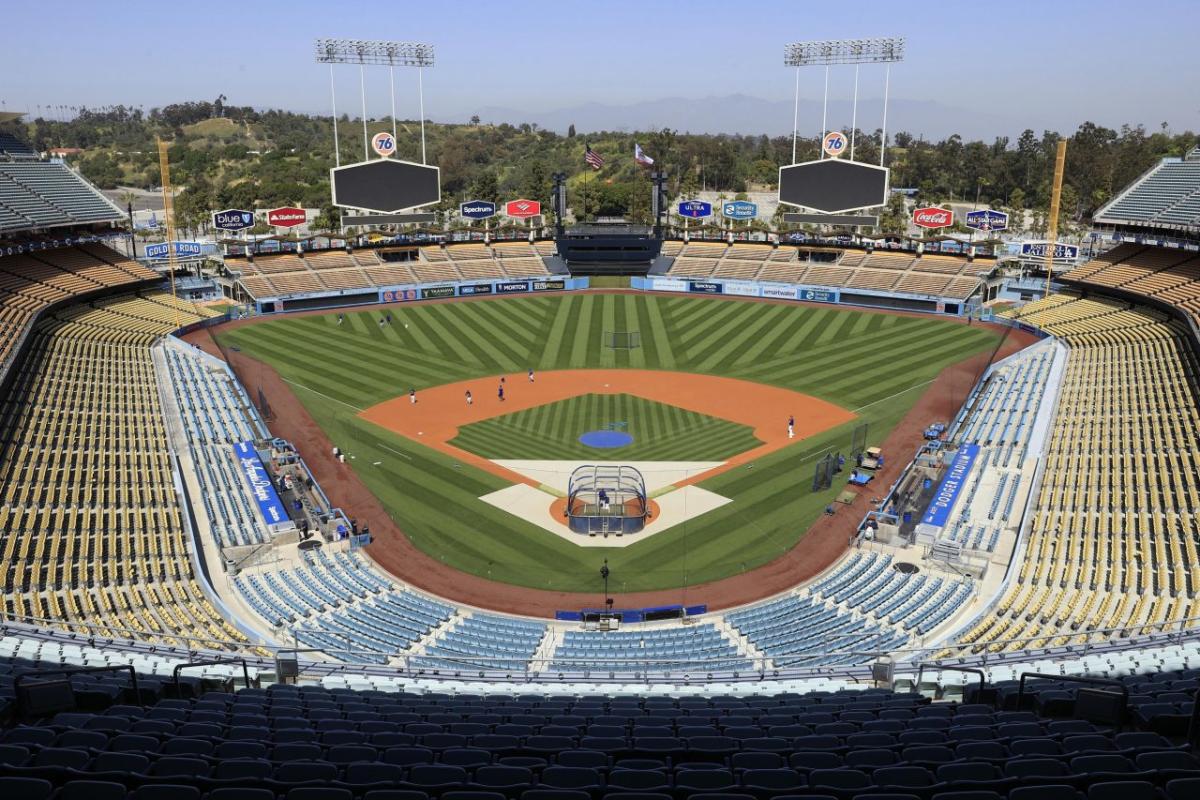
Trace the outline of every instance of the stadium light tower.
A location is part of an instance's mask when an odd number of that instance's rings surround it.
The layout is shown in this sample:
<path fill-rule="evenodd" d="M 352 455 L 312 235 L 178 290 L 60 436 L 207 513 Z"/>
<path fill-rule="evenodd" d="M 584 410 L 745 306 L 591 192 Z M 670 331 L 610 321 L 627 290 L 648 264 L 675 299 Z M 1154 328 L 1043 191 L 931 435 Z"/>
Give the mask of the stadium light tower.
<path fill-rule="evenodd" d="M 315 58 L 318 63 L 326 63 L 330 65 L 331 95 L 334 123 L 335 161 L 340 167 L 340 153 L 338 145 L 336 102 L 333 66 L 337 64 L 357 64 L 360 69 L 360 88 L 364 136 L 364 161 L 367 157 L 367 124 L 365 98 L 365 66 L 388 66 L 391 94 L 392 135 L 396 138 L 396 125 L 394 71 L 395 66 L 417 67 L 421 141 L 422 164 L 426 163 L 425 117 L 423 99 L 423 68 L 435 65 L 434 45 L 424 43 L 350 39 L 318 38 L 315 42 Z"/>
<path fill-rule="evenodd" d="M 801 67 L 825 66 L 825 81 L 821 137 L 827 132 L 827 115 L 830 66 L 855 65 L 854 92 L 849 159 L 853 160 L 855 136 L 857 124 L 858 77 L 861 64 L 886 64 L 882 133 L 885 141 L 886 135 L 887 105 L 890 80 L 890 64 L 904 60 L 905 37 L 884 37 L 880 38 L 837 40 L 822 40 L 785 44 L 784 65 L 796 69 L 792 163 L 796 163 L 798 127 L 799 77 Z M 884 144 L 881 140 L 880 163 L 882 167 Z"/>

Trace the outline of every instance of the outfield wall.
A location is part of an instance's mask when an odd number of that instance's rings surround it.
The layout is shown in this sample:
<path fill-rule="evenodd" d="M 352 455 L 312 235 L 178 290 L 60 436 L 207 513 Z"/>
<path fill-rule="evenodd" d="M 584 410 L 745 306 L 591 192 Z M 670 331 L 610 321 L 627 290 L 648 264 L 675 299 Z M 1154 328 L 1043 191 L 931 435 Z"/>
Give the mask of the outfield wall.
<path fill-rule="evenodd" d="M 511 295 L 588 289 L 590 280 L 585 277 L 554 276 L 544 277 L 453 282 L 394 286 L 377 289 L 305 294 L 293 296 L 256 299 L 255 305 L 258 315 L 302 310 L 329 309 L 362 305 L 393 304 L 433 299 L 498 295 Z"/>
<path fill-rule="evenodd" d="M 967 312 L 968 302 L 938 297 L 900 293 L 875 292 L 867 290 L 826 287 L 736 280 L 663 277 L 632 277 L 631 287 L 639 290 L 778 299 L 892 310 L 913 311 L 953 316 L 963 316 Z"/>

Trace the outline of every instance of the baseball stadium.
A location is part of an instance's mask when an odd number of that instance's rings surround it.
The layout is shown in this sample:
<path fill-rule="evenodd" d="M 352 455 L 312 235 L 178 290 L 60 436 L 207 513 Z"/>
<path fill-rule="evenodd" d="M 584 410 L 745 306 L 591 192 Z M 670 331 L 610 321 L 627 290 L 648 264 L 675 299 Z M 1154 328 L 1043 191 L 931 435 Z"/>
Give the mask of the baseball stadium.
<path fill-rule="evenodd" d="M 885 131 L 870 162 L 854 160 L 854 128 L 831 127 L 799 158 L 794 129 L 770 194 L 779 211 L 756 227 L 756 202 L 683 193 L 656 152 L 634 145 L 643 198 L 618 220 L 586 212 L 587 187 L 558 172 L 544 199 L 466 196 L 447 204 L 438 160 L 391 119 L 361 120 L 361 153 L 341 144 L 336 110 L 327 186 L 339 227 L 318 231 L 313 207 L 206 209 L 206 234 L 185 242 L 173 172 L 194 182 L 194 169 L 164 140 L 152 157 L 161 185 L 162 234 L 150 239 L 113 195 L 31 136 L 27 115 L 6 112 L 0 132 L 0 523 L 5 597 L 0 637 L 0 797 L 159 800 L 768 800 L 778 797 L 896 800 L 1177 800 L 1200 797 L 1200 597 L 1200 142 L 1153 162 L 1088 216 L 1085 232 L 1058 232 L 1068 140 L 1045 163 L 1050 215 L 1041 235 L 1011 237 L 1009 212 L 907 200 L 893 188 Z M 858 113 L 858 64 L 901 64 L 903 38 L 787 44 L 785 67 L 853 69 Z M 433 66 L 431 45 L 317 39 L 316 63 L 334 69 Z M 618 157 L 578 141 L 583 179 Z M 883 234 L 880 219 L 897 196 L 905 234 Z"/>

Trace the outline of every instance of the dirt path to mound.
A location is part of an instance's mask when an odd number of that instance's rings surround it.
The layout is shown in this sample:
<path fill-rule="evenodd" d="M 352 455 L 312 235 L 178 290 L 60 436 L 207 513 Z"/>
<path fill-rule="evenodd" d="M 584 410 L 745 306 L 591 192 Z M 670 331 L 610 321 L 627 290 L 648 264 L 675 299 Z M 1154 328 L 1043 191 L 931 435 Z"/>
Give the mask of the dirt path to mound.
<path fill-rule="evenodd" d="M 357 516 L 373 520 L 372 531 L 384 547 L 371 547 L 371 555 L 386 571 L 419 588 L 458 603 L 517 614 L 552 618 L 556 610 L 596 606 L 604 601 L 598 594 L 570 593 L 532 589 L 492 581 L 453 569 L 420 551 L 391 521 L 379 502 L 348 468 L 332 459 L 330 439 L 274 369 L 241 353 L 219 349 L 207 328 L 185 336 L 186 340 L 212 354 L 227 359 L 241 382 L 253 392 L 260 384 L 276 415 L 269 425 L 274 434 L 295 443 L 331 501 Z M 862 499 L 816 521 L 796 546 L 769 564 L 736 576 L 684 588 L 624 594 L 616 597 L 618 607 L 647 607 L 677 603 L 706 603 L 711 611 L 746 604 L 783 591 L 820 573 L 843 554 L 869 504 Z M 923 429 L 932 421 L 950 419 L 964 401 L 967 393 L 989 362 L 990 353 L 984 352 L 944 369 L 881 446 L 892 457 L 877 475 L 879 494 L 897 479 L 909 456 L 921 445 Z M 1033 335 L 999 326 L 988 326 L 1008 334 L 993 358 L 1001 359 L 1037 341 Z"/>
<path fill-rule="evenodd" d="M 358 415 L 380 426 L 514 483 L 537 486 L 537 482 L 451 444 L 460 426 L 587 394 L 626 394 L 746 425 L 763 444 L 733 457 L 721 465 L 675 485 L 693 484 L 737 466 L 755 461 L 779 449 L 856 418 L 854 414 L 838 406 L 799 392 L 750 381 L 691 373 L 626 369 L 538 371 L 532 383 L 522 374 L 506 376 L 504 401 L 498 399 L 499 375 L 477 378 L 421 390 L 414 405 L 406 394 L 369 407 Z M 796 439 L 787 438 L 787 419 L 794 415 Z M 465 392 L 472 391 L 474 404 L 465 403 Z M 620 459 L 619 448 L 607 460 Z"/>

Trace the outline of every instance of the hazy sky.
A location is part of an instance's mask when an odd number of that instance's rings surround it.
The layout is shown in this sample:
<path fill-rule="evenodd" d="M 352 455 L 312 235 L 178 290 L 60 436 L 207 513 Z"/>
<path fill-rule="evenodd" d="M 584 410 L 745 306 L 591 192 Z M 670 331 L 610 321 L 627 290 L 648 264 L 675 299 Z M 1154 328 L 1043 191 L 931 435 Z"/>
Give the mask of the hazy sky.
<path fill-rule="evenodd" d="M 538 112 L 590 103 L 627 104 L 672 97 L 700 98 L 738 94 L 791 103 L 794 73 L 782 66 L 783 45 L 791 40 L 906 35 L 907 61 L 892 70 L 892 94 L 898 101 L 931 102 L 995 119 L 1003 135 L 1029 128 L 1072 129 L 1085 118 L 1116 126 L 1124 122 L 1200 130 L 1200 68 L 1195 60 L 1196 0 L 1068 1 L 860 0 L 856 2 L 669 0 L 519 0 L 512 2 L 249 0 L 230 2 L 60 0 L 51 5 L 2 0 L 5 35 L 0 54 L 0 108 L 37 112 L 37 105 L 157 105 L 226 94 L 231 104 L 328 113 L 329 69 L 313 61 L 313 39 L 322 36 L 422 41 L 435 44 L 438 64 L 425 72 L 426 117 L 459 120 L 489 105 Z M 359 112 L 358 69 L 343 66 L 337 77 L 339 111 Z M 412 70 L 396 70 L 398 115 L 416 117 L 416 76 Z M 387 70 L 368 71 L 368 114 L 388 113 Z M 802 115 L 818 112 L 824 72 L 816 67 L 802 73 Z M 861 96 L 878 98 L 882 92 L 882 67 L 862 69 Z M 833 97 L 849 99 L 853 71 L 845 68 L 833 74 Z"/>

